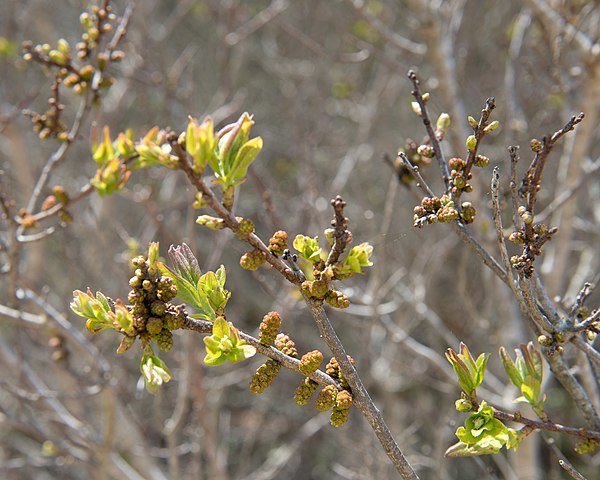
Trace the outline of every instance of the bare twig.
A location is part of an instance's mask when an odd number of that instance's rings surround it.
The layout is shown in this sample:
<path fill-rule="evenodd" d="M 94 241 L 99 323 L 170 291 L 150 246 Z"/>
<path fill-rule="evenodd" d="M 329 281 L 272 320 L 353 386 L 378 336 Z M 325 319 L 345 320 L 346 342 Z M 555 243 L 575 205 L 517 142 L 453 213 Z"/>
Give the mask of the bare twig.
<path fill-rule="evenodd" d="M 547 349 L 542 349 L 553 373 L 574 401 L 589 425 L 596 430 L 600 430 L 600 418 L 594 408 L 586 392 L 566 366 L 561 356 Z"/>
<path fill-rule="evenodd" d="M 416 186 L 422 190 L 427 196 L 433 197 L 434 193 L 427 183 L 421 175 L 418 167 L 412 164 L 404 152 L 399 152 L 398 155 L 404 164 L 415 178 L 416 182 Z"/>
<path fill-rule="evenodd" d="M 439 165 L 443 181 L 444 181 L 446 191 L 450 191 L 450 174 L 448 165 L 442 151 L 441 145 L 436 136 L 427 110 L 427 106 L 419 87 L 420 83 L 416 73 L 412 69 L 408 73 L 408 77 L 411 81 L 413 85 L 413 89 L 411 93 L 419 105 L 420 111 L 420 116 L 427 132 L 437 160 Z"/>
<path fill-rule="evenodd" d="M 502 261 L 506 275 L 506 282 L 514 293 L 518 294 L 511 268 L 510 260 L 508 256 L 503 230 L 499 197 L 499 169 L 496 165 L 493 170 L 491 184 L 492 203 L 494 223 L 496 228 L 497 238 Z"/>
<path fill-rule="evenodd" d="M 333 244 L 326 261 L 326 266 L 331 265 L 337 262 L 340 256 L 344 251 L 347 245 L 352 238 L 350 233 L 346 228 L 348 224 L 348 218 L 344 216 L 344 210 L 346 203 L 339 194 L 331 202 L 334 212 L 334 218 L 331 223 L 334 229 Z"/>
<path fill-rule="evenodd" d="M 561 467 L 573 478 L 576 480 L 586 480 L 586 477 L 585 477 L 575 469 L 569 461 L 565 458 L 561 458 L 558 462 Z"/>

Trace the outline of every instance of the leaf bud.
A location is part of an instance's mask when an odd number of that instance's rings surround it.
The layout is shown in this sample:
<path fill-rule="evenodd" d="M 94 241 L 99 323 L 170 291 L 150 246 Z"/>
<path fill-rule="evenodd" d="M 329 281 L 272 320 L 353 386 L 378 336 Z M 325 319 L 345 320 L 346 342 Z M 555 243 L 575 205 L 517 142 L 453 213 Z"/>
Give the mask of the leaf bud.
<path fill-rule="evenodd" d="M 421 108 L 418 102 L 414 101 L 412 102 L 411 103 L 411 107 L 414 113 L 418 116 L 422 116 L 422 113 Z"/>
<path fill-rule="evenodd" d="M 464 412 L 469 412 L 473 410 L 473 404 L 469 400 L 465 398 L 462 398 L 455 401 L 455 407 L 457 411 Z"/>
<path fill-rule="evenodd" d="M 473 117 L 472 116 L 468 116 L 468 122 L 470 126 L 474 129 L 476 129 L 478 128 L 478 124 L 477 120 Z"/>
<path fill-rule="evenodd" d="M 489 158 L 487 156 L 481 155 L 477 155 L 474 161 L 474 165 L 478 167 L 484 167 L 488 166 L 489 162 Z"/>
<path fill-rule="evenodd" d="M 117 354 L 121 354 L 129 350 L 134 343 L 136 338 L 137 337 L 133 336 L 124 335 L 116 351 Z"/>
<path fill-rule="evenodd" d="M 475 135 L 469 135 L 466 141 L 466 145 L 467 149 L 471 152 L 475 151 L 476 145 L 477 145 L 477 141 Z"/>
<path fill-rule="evenodd" d="M 211 229 L 216 230 L 221 230 L 225 228 L 225 224 L 223 219 L 215 217 L 208 215 L 201 215 L 197 218 L 196 223 L 197 223 Z"/>
<path fill-rule="evenodd" d="M 492 122 L 484 128 L 484 133 L 486 134 L 491 132 L 495 130 L 499 127 L 499 122 L 500 121 L 496 120 Z"/>
<path fill-rule="evenodd" d="M 451 118 L 449 114 L 447 113 L 441 113 L 437 120 L 436 124 L 437 130 L 438 128 L 441 132 L 445 134 L 450 126 L 451 122 Z"/>

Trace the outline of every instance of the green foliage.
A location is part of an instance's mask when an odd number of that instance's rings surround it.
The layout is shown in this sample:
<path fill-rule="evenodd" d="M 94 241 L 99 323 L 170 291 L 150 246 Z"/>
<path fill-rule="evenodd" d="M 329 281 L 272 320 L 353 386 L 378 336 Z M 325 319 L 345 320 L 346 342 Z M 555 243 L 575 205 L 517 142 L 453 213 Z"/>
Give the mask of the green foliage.
<path fill-rule="evenodd" d="M 469 456 L 474 456 L 486 454 L 494 454 L 499 452 L 501 448 L 509 442 L 509 429 L 499 420 L 494 417 L 494 413 L 492 407 L 488 406 L 485 401 L 482 401 L 477 411 L 473 413 L 466 419 L 465 424 L 457 429 L 456 435 L 460 441 L 451 447 L 446 452 L 446 456 L 450 457 Z"/>
<path fill-rule="evenodd" d="M 160 386 L 164 383 L 166 383 L 172 379 L 172 375 L 164 362 L 154 354 L 151 348 L 147 347 L 141 359 L 140 370 L 144 379 L 146 388 L 149 393 L 155 394 Z"/>
<path fill-rule="evenodd" d="M 185 137 L 185 147 L 187 152 L 191 155 L 193 162 L 193 169 L 196 174 L 201 175 L 207 164 L 215 165 L 217 162 L 215 150 L 216 142 L 212 118 L 208 117 L 204 119 L 202 123 L 198 125 L 196 120 L 189 116 L 189 121 Z"/>
<path fill-rule="evenodd" d="M 322 250 L 319 246 L 318 237 L 313 238 L 299 234 L 295 238 L 293 242 L 293 247 L 299 252 L 299 256 L 313 263 L 317 263 L 322 260 L 321 256 Z"/>
<path fill-rule="evenodd" d="M 372 266 L 374 264 L 370 261 L 373 251 L 373 246 L 366 242 L 364 242 L 359 245 L 352 247 L 343 263 L 341 270 L 342 277 L 343 276 L 356 273 L 362 273 L 362 267 Z"/>
<path fill-rule="evenodd" d="M 451 364 L 458 377 L 459 386 L 470 399 L 476 398 L 476 388 L 483 382 L 485 370 L 489 355 L 482 353 L 475 362 L 467 346 L 461 342 L 460 347 L 460 354 L 449 348 L 446 352 L 446 357 Z"/>
<path fill-rule="evenodd" d="M 73 312 L 82 317 L 88 319 L 86 323 L 86 329 L 91 333 L 96 333 L 113 327 L 113 320 L 115 320 L 115 315 L 112 311 L 107 299 L 101 292 L 96 292 L 95 299 L 90 289 L 86 293 L 76 289 L 73 293 L 73 300 L 70 305 Z"/>
<path fill-rule="evenodd" d="M 527 345 L 522 344 L 515 350 L 516 354 L 516 361 L 513 361 L 504 348 L 500 347 L 500 354 L 507 374 L 513 384 L 520 389 L 522 395 L 514 401 L 528 403 L 534 408 L 534 410 L 539 416 L 543 416 L 543 406 L 546 396 L 542 395 L 541 391 L 543 376 L 543 367 L 541 354 L 530 341 Z"/>
<path fill-rule="evenodd" d="M 216 177 L 215 183 L 219 184 L 224 191 L 231 187 L 235 187 L 244 181 L 248 169 L 262 148 L 263 144 L 261 136 L 249 140 L 249 132 L 254 123 L 251 116 L 247 113 L 243 113 L 237 121 L 222 128 L 216 135 L 218 141 L 215 154 L 210 154 L 206 160 L 213 170 Z M 206 137 L 208 142 L 211 134 L 207 133 Z M 206 130 L 211 126 L 207 125 Z"/>
<path fill-rule="evenodd" d="M 244 360 L 253 356 L 256 352 L 255 347 L 246 344 L 244 340 L 240 338 L 238 330 L 232 324 L 227 322 L 223 316 L 218 316 L 214 322 L 212 331 L 212 335 L 204 338 L 207 353 L 204 359 L 204 363 L 211 366 L 217 366 L 227 361 L 234 363 Z"/>
<path fill-rule="evenodd" d="M 210 321 L 214 321 L 218 312 L 222 312 L 231 294 L 224 286 L 226 279 L 226 273 L 223 265 L 215 272 L 209 271 L 202 276 L 197 260 L 186 244 L 176 247 L 170 247 L 169 256 L 174 265 L 172 269 L 160 262 L 159 267 L 162 274 L 171 278 L 177 288 L 177 297 L 200 312 L 191 317 L 200 318 Z"/>

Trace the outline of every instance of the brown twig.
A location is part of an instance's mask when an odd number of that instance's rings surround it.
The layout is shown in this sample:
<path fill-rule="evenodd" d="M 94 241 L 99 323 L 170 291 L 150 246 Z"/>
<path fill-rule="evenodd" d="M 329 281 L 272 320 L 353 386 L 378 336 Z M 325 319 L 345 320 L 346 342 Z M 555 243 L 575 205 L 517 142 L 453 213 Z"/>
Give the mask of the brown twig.
<path fill-rule="evenodd" d="M 557 432 L 577 437 L 600 440 L 600 431 L 588 430 L 581 428 L 570 427 L 555 423 L 529 419 L 519 414 L 514 414 L 493 408 L 494 417 L 504 421 L 509 421 L 522 424 L 533 430 L 540 430 Z"/>
<path fill-rule="evenodd" d="M 344 210 L 346 203 L 341 196 L 338 196 L 330 202 L 334 210 L 334 217 L 331 224 L 334 229 L 333 244 L 326 261 L 326 266 L 336 263 L 348 244 L 353 239 L 350 231 L 346 229 L 348 222 L 348 218 L 344 216 Z"/>
<path fill-rule="evenodd" d="M 322 301 L 309 297 L 304 298 L 320 332 L 329 348 L 335 357 L 345 378 L 350 386 L 354 399 L 354 404 L 361 412 L 370 424 L 389 458 L 405 480 L 419 478 L 399 448 L 383 417 L 371 399 L 355 369 L 348 358 L 344 348 L 325 312 Z M 206 202 L 225 223 L 239 238 L 266 253 L 266 260 L 292 283 L 299 286 L 305 277 L 299 272 L 295 272 L 284 264 L 281 260 L 270 253 L 260 238 L 253 234 L 243 234 L 240 230 L 238 221 L 221 203 L 202 178 L 193 171 L 186 151 L 174 138 L 171 142 L 173 150 L 179 159 L 180 166 L 190 181 L 202 194 Z M 243 339 L 257 348 L 260 353 L 282 363 L 282 365 L 295 371 L 299 371 L 296 360 L 271 347 L 266 347 L 253 337 L 240 333 Z M 212 332 L 212 323 L 187 318 L 184 327 L 204 333 Z M 310 378 L 320 383 L 325 380 L 329 384 L 334 381 L 325 374 L 316 372 Z M 337 207 L 343 211 L 341 197 Z"/>
<path fill-rule="evenodd" d="M 419 87 L 420 83 L 416 73 L 412 69 L 408 73 L 408 77 L 411 81 L 413 85 L 413 89 L 411 93 L 419 105 L 420 111 L 420 116 L 427 132 L 437 160 L 439 165 L 443 181 L 445 185 L 446 191 L 450 191 L 450 174 L 448 165 L 442 151 L 441 145 L 436 136 L 427 110 L 427 106 Z"/>
<path fill-rule="evenodd" d="M 198 191 L 202 193 L 203 198 L 218 216 L 223 219 L 226 226 L 234 233 L 255 248 L 265 253 L 267 262 L 283 275 L 287 280 L 298 286 L 304 279 L 302 274 L 291 270 L 282 260 L 274 256 L 258 236 L 254 234 L 245 234 L 241 232 L 239 223 L 235 217 L 228 209 L 223 206 L 212 190 L 201 177 L 194 172 L 190 163 L 187 153 L 179 143 L 174 139 L 171 143 L 173 150 L 179 159 L 179 164 L 191 183 Z"/>
<path fill-rule="evenodd" d="M 355 368 L 350 361 L 343 345 L 337 335 L 327 316 L 322 302 L 313 298 L 305 297 L 306 302 L 317 325 L 320 333 L 327 345 L 331 350 L 337 360 L 344 377 L 350 386 L 354 399 L 354 404 L 365 417 L 375 433 L 386 453 L 391 460 L 403 479 L 418 479 L 417 475 L 398 446 L 381 413 L 376 407 Z"/>
<path fill-rule="evenodd" d="M 284 367 L 305 376 L 299 369 L 300 361 L 287 355 L 273 347 L 263 345 L 258 339 L 239 330 L 240 336 L 246 343 L 255 347 L 260 354 L 278 362 Z M 208 334 L 212 333 L 213 323 L 205 320 L 196 319 L 186 316 L 184 322 L 183 329 L 189 330 L 204 334 Z M 321 370 L 317 370 L 308 377 L 323 386 L 332 385 L 341 390 L 343 388 L 335 380 Z"/>

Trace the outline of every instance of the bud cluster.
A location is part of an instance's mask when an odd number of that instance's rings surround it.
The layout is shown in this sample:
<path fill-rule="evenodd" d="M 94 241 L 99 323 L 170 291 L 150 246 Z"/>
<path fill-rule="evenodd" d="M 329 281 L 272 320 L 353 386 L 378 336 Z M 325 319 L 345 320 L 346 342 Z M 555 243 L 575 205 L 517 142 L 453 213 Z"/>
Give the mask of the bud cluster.
<path fill-rule="evenodd" d="M 301 406 L 305 405 L 309 402 L 311 397 L 318 387 L 318 383 L 306 377 L 300 385 L 296 388 L 294 396 L 294 400 L 297 404 Z"/>
<path fill-rule="evenodd" d="M 459 213 L 454 206 L 454 203 L 448 195 L 444 195 L 440 198 L 436 197 L 424 197 L 422 200 L 420 205 L 414 208 L 414 226 L 419 228 L 425 225 L 439 222 L 449 222 L 459 218 Z"/>
<path fill-rule="evenodd" d="M 240 266 L 247 270 L 256 270 L 263 264 L 266 259 L 266 253 L 259 249 L 255 249 L 251 251 L 244 253 L 240 259 Z"/>
<path fill-rule="evenodd" d="M 325 370 L 328 375 L 339 382 L 342 387 L 346 388 L 350 387 L 347 382 L 342 373 L 336 358 L 332 356 L 327 364 Z M 347 356 L 348 359 L 352 365 L 356 365 L 354 360 L 351 356 Z"/>
<path fill-rule="evenodd" d="M 281 364 L 274 360 L 270 359 L 260 366 L 252 377 L 250 382 L 249 389 L 252 393 L 259 394 L 265 391 L 271 384 L 280 371 L 281 369 Z"/>
<path fill-rule="evenodd" d="M 276 348 L 283 353 L 293 358 L 298 358 L 298 353 L 294 342 L 287 334 L 283 333 L 279 333 L 276 337 L 274 343 L 275 348 Z"/>
<path fill-rule="evenodd" d="M 287 232 L 281 230 L 274 233 L 272 237 L 269 240 L 269 244 L 268 249 L 274 256 L 279 257 L 283 254 L 283 252 L 287 247 L 288 236 Z"/>
<path fill-rule="evenodd" d="M 452 193 L 456 195 L 463 192 L 470 193 L 474 188 L 468 182 L 472 177 L 471 173 L 466 171 L 466 162 L 459 158 L 453 158 L 449 160 L 448 164 L 451 169 Z"/>
<path fill-rule="evenodd" d="M 53 137 L 62 142 L 70 141 L 66 127 L 60 119 L 64 106 L 59 100 L 59 86 L 63 85 L 71 89 L 77 94 L 85 93 L 93 83 L 95 88 L 109 88 L 115 80 L 107 75 L 99 75 L 94 82 L 96 69 L 103 71 L 110 62 L 118 62 L 124 58 L 124 53 L 113 49 L 108 53 L 100 52 L 98 46 L 102 35 L 113 30 L 117 17 L 110 12 L 110 6 L 107 1 L 107 6 L 101 8 L 93 6 L 90 13 L 82 13 L 80 19 L 84 29 L 81 39 L 75 46 L 75 56 L 73 54 L 70 43 L 61 37 L 53 47 L 48 43 L 35 45 L 30 41 L 23 42 L 22 47 L 24 60 L 35 62 L 47 68 L 55 71 L 55 77 L 52 89 L 52 94 L 48 101 L 50 108 L 42 114 L 27 110 L 23 113 L 30 117 L 34 125 L 34 129 L 42 140 L 48 138 Z M 98 52 L 92 61 L 85 62 L 93 51 Z M 79 61 L 73 61 L 73 56 Z M 98 96 L 96 91 L 95 101 Z"/>
<path fill-rule="evenodd" d="M 323 412 L 329 410 L 335 406 L 338 392 L 337 388 L 333 385 L 327 385 L 320 391 L 317 397 L 315 404 L 316 409 Z"/>
<path fill-rule="evenodd" d="M 280 315 L 276 312 L 272 311 L 265 315 L 259 327 L 259 337 L 260 343 L 266 346 L 270 346 L 275 340 L 282 322 Z"/>
<path fill-rule="evenodd" d="M 317 370 L 323 361 L 323 355 L 319 350 L 314 350 L 303 355 L 300 361 L 299 369 L 303 374 L 308 376 Z"/>
<path fill-rule="evenodd" d="M 510 260 L 514 268 L 523 272 L 527 276 L 533 275 L 533 264 L 536 257 L 541 255 L 543 245 L 550 240 L 554 234 L 559 230 L 555 227 L 549 228 L 546 224 L 534 223 L 534 214 L 524 206 L 520 206 L 517 211 L 523 222 L 523 227 L 510 234 L 508 238 L 512 243 L 519 244 L 524 244 L 522 254 L 512 256 Z"/>
<path fill-rule="evenodd" d="M 130 279 L 129 283 L 132 288 L 128 295 L 129 309 L 133 318 L 134 336 L 139 336 L 144 342 L 155 341 L 161 349 L 167 351 L 172 347 L 173 341 L 171 330 L 181 328 L 186 314 L 182 308 L 168 303 L 177 295 L 177 289 L 172 279 L 166 276 L 161 276 L 156 267 L 151 267 L 149 262 L 144 256 L 138 256 L 132 260 L 132 264 L 135 268 L 135 275 Z M 124 339 L 125 344 L 134 341 Z"/>
<path fill-rule="evenodd" d="M 349 307 L 350 303 L 349 299 L 346 295 L 341 292 L 334 290 L 329 290 L 324 298 L 326 302 L 333 307 L 338 308 L 345 308 Z"/>

